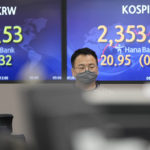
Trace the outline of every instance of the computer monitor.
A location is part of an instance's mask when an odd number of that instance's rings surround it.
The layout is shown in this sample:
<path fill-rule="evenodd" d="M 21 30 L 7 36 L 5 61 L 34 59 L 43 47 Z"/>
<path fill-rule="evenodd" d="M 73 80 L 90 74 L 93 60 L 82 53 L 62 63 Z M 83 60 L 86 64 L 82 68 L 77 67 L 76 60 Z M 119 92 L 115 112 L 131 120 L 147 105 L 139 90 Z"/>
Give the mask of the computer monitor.
<path fill-rule="evenodd" d="M 71 57 L 75 50 L 87 47 L 95 51 L 98 57 L 99 75 L 97 80 L 101 81 L 118 82 L 130 82 L 149 81 L 150 51 L 149 47 L 150 41 L 150 26 L 149 22 L 150 14 L 150 5 L 149 1 L 145 0 L 140 1 L 134 0 L 95 0 L 67 0 L 67 80 L 73 80 L 71 72 L 71 65 L 70 61 Z"/>
<path fill-rule="evenodd" d="M 0 10 L 0 19 L 2 20 L 0 24 L 0 82 L 17 82 L 26 80 L 28 81 L 33 80 L 44 81 L 61 80 L 62 78 L 61 68 L 62 64 L 61 55 L 61 0 L 32 0 L 28 1 L 12 0 L 7 0 L 9 1 L 2 0 Z"/>
<path fill-rule="evenodd" d="M 102 148 L 102 147 L 114 142 L 113 139 L 120 139 L 133 138 L 141 140 L 150 140 L 149 132 L 150 134 L 150 122 L 148 118 L 150 117 L 150 105 L 138 105 L 135 103 L 131 105 L 117 104 L 112 104 L 111 102 L 106 104 L 93 104 L 85 99 L 85 94 L 77 89 L 71 84 L 52 84 L 50 85 L 46 85 L 40 86 L 40 85 L 27 89 L 25 97 L 25 100 L 28 107 L 27 111 L 31 118 L 32 123 L 36 141 L 38 146 L 40 150 L 44 149 L 65 150 L 80 150 L 80 148 L 88 150 L 88 147 L 97 147 Z M 99 100 L 105 99 L 99 95 L 99 96 Z"/>

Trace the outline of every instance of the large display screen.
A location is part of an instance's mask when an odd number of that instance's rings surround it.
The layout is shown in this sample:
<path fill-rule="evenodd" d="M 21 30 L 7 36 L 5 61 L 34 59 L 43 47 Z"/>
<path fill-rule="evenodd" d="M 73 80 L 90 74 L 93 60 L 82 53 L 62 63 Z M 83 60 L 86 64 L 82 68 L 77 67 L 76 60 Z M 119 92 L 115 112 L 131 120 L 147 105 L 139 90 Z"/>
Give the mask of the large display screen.
<path fill-rule="evenodd" d="M 60 80 L 62 75 L 61 70 L 61 9 L 61 0 L 1 0 L 0 7 L 0 21 L 1 19 L 0 26 L 0 81 L 9 81 L 32 80 Z"/>
<path fill-rule="evenodd" d="M 80 48 L 87 47 L 94 50 L 97 54 L 98 58 L 99 75 L 97 79 L 100 81 L 146 81 L 150 80 L 150 16 L 150 2 L 147 0 L 138 1 L 140 0 L 68 0 L 67 3 L 67 79 L 72 81 L 71 65 L 70 58 L 74 51 Z"/>

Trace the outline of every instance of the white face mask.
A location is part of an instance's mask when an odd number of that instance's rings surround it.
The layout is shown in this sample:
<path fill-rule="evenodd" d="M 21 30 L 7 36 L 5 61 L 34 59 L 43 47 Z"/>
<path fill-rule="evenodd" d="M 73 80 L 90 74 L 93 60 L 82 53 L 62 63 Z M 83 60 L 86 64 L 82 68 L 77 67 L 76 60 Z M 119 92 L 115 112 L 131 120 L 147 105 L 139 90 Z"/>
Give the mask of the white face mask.
<path fill-rule="evenodd" d="M 90 84 L 95 81 L 96 81 L 97 75 L 95 72 L 86 71 L 81 73 L 80 73 L 76 75 L 76 80 L 84 84 Z"/>

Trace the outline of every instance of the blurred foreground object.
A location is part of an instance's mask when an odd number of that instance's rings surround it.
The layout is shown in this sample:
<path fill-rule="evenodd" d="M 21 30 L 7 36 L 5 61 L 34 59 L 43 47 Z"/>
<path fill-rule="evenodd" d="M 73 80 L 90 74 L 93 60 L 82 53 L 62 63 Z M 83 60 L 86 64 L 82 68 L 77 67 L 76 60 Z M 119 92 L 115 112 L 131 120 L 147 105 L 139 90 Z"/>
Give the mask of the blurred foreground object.
<path fill-rule="evenodd" d="M 13 130 L 12 125 L 13 115 L 11 114 L 0 114 L 0 150 L 27 150 L 27 144 L 26 144 L 24 135 L 16 135 L 12 134 Z"/>
<path fill-rule="evenodd" d="M 83 100 L 81 91 L 70 84 L 50 84 L 52 85 L 48 85 L 33 87 L 32 88 L 27 90 L 26 96 L 28 104 L 27 105 L 29 109 L 27 110 L 31 116 L 32 117 L 31 119 L 33 124 L 33 128 L 35 132 L 35 137 L 37 141 L 39 149 L 42 150 L 71 150 L 72 148 L 71 142 L 71 138 L 74 132 L 79 129 L 98 127 L 99 128 L 101 124 L 97 114 L 97 110 L 90 106 Z"/>
<path fill-rule="evenodd" d="M 20 138 L 16 136 L 4 135 L 5 134 L 1 135 L 0 136 L 0 150 L 29 150 L 29 149 L 26 142 Z"/>
<path fill-rule="evenodd" d="M 11 134 L 12 132 L 12 125 L 13 115 L 11 114 L 0 114 L 0 135 L 3 134 Z"/>
<path fill-rule="evenodd" d="M 119 103 L 119 98 L 121 102 L 125 102 L 125 97 L 120 96 L 119 92 L 117 96 L 113 93 L 116 97 L 117 101 L 113 104 L 114 97 L 109 97 L 110 101 L 105 103 L 105 98 L 108 99 L 108 97 L 106 97 L 102 94 L 97 95 L 96 99 L 99 103 L 92 102 L 92 98 L 94 102 L 94 96 L 92 97 L 92 92 L 83 93 L 70 84 L 52 84 L 48 85 L 36 86 L 30 88 L 26 90 L 25 100 L 26 100 L 27 111 L 31 117 L 31 119 L 35 136 L 39 150 L 104 150 L 102 149 L 109 150 L 148 150 L 150 137 L 150 107 L 149 103 L 141 102 L 136 104 L 136 100 L 130 88 L 130 93 L 127 89 L 125 94 L 132 93 L 130 98 L 128 94 L 127 100 L 133 103 Z M 87 99 L 86 94 L 89 94 L 88 98 L 91 98 L 91 100 Z M 123 93 L 124 88 L 119 90 Z M 138 100 L 138 101 L 143 98 L 142 95 Z M 133 92 L 137 91 L 133 88 Z"/>

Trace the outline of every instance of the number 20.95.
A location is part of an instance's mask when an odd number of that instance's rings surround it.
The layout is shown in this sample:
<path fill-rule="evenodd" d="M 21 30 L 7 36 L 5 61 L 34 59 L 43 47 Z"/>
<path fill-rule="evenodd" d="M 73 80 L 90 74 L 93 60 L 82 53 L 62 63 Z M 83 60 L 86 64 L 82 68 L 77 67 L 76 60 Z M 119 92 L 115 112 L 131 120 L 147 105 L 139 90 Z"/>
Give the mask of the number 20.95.
<path fill-rule="evenodd" d="M 131 64 L 131 56 L 129 55 L 124 55 L 126 56 L 121 55 L 117 56 L 116 60 L 117 58 L 117 62 L 115 64 L 115 60 L 113 56 L 111 55 L 105 56 L 107 55 L 101 55 L 101 60 L 102 58 L 101 65 L 102 66 L 122 66 L 120 65 L 130 66 Z"/>

